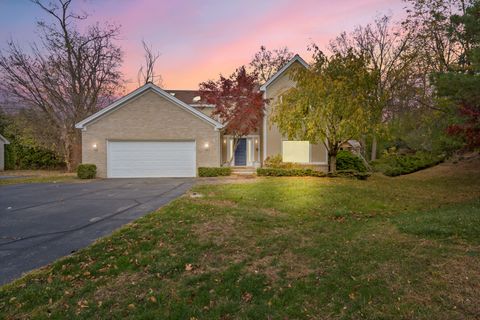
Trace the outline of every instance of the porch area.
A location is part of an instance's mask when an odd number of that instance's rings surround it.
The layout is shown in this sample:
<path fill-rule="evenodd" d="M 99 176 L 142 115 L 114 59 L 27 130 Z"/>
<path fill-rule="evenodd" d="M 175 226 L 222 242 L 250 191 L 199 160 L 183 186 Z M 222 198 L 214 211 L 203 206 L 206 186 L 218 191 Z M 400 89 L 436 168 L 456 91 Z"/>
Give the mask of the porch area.
<path fill-rule="evenodd" d="M 260 148 L 260 135 L 251 135 L 239 138 L 236 147 L 235 142 L 233 137 L 227 135 L 223 137 L 222 156 L 222 165 L 227 166 L 231 166 L 234 171 L 243 172 L 254 172 L 256 167 L 260 167 L 261 163 Z"/>

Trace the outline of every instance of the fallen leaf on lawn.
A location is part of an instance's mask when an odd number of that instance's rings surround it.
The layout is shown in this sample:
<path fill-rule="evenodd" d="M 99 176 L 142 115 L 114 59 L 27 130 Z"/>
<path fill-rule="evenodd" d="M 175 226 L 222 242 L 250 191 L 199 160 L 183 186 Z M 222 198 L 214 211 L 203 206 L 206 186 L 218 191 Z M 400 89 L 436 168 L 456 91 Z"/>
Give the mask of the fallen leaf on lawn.
<path fill-rule="evenodd" d="M 185 267 L 186 272 L 187 271 L 191 271 L 193 269 L 193 265 L 191 264 L 186 264 Z"/>
<path fill-rule="evenodd" d="M 156 303 L 157 301 L 157 300 L 154 296 L 150 296 L 149 299 L 152 303 Z"/>
<path fill-rule="evenodd" d="M 251 293 L 245 292 L 242 297 L 242 300 L 245 302 L 250 302 L 252 300 L 253 296 Z"/>

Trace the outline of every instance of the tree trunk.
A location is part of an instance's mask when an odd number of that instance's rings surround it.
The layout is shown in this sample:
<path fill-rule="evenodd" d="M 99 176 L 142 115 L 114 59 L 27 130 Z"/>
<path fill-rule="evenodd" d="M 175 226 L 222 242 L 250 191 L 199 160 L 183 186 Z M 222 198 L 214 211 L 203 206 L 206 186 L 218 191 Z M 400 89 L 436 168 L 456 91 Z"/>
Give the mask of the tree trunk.
<path fill-rule="evenodd" d="M 369 160 L 373 161 L 376 160 L 377 156 L 377 140 L 376 135 L 373 135 L 372 141 L 371 152 L 371 159 Z"/>
<path fill-rule="evenodd" d="M 336 158 L 337 154 L 335 153 L 329 153 L 329 172 L 333 174 L 335 174 L 337 170 L 336 169 Z"/>
<path fill-rule="evenodd" d="M 67 133 L 64 137 L 64 148 L 63 146 L 64 154 L 64 159 L 66 164 L 66 168 L 68 172 L 73 172 L 81 161 L 81 137 L 80 132 L 74 132 L 72 133 Z"/>

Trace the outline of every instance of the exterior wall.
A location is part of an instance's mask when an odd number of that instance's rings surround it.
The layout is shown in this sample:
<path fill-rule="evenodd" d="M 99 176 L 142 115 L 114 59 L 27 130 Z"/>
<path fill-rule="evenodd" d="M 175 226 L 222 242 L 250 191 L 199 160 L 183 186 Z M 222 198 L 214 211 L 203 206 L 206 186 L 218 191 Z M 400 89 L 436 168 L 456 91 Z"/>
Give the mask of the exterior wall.
<path fill-rule="evenodd" d="M 4 168 L 5 154 L 5 146 L 4 142 L 0 139 L 0 171 L 3 171 L 5 167 Z"/>
<path fill-rule="evenodd" d="M 215 130 L 213 126 L 154 92 L 150 90 L 127 102 L 122 106 L 92 123 L 87 125 L 86 130 L 82 131 L 82 163 L 93 163 L 97 165 L 97 176 L 102 177 L 107 177 L 107 140 L 142 140 L 146 141 L 161 140 L 179 141 L 184 140 L 196 140 L 196 157 L 197 167 L 216 167 L 220 166 L 221 149 L 220 132 Z M 208 143 L 209 147 L 205 149 L 205 143 Z M 97 151 L 92 147 L 97 144 Z"/>
<path fill-rule="evenodd" d="M 282 153 L 282 141 L 287 140 L 279 131 L 278 127 L 271 122 L 270 118 L 273 105 L 278 102 L 279 96 L 289 89 L 295 86 L 295 82 L 290 78 L 288 70 L 287 70 L 265 89 L 265 98 L 269 100 L 269 103 L 266 108 L 266 118 L 264 122 L 266 137 L 265 141 L 263 141 L 264 138 L 262 133 L 262 144 L 266 143 L 266 154 L 262 152 L 263 158 L 274 156 Z M 322 167 L 328 164 L 326 147 L 321 143 L 319 144 L 311 144 L 311 162 L 317 164 Z M 301 66 L 300 62 L 295 62 L 290 68 L 296 66 Z M 261 148 L 265 151 L 265 146 Z"/>

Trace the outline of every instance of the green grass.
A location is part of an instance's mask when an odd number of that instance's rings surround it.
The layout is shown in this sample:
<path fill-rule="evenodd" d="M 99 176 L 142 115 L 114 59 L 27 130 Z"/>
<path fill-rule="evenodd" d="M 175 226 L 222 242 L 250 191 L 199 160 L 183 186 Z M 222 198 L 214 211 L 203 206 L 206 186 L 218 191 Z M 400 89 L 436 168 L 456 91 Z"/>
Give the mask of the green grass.
<path fill-rule="evenodd" d="M 377 174 L 366 181 L 335 178 L 264 178 L 252 183 L 221 185 L 197 185 L 194 191 L 203 194 L 202 198 L 183 197 L 91 246 L 0 289 L 0 313 L 7 319 L 25 318 L 50 319 L 78 318 L 83 319 L 127 318 L 148 319 L 476 319 L 480 313 L 480 166 L 478 162 L 454 166 L 446 164 L 404 177 L 390 178 Z"/>

